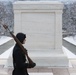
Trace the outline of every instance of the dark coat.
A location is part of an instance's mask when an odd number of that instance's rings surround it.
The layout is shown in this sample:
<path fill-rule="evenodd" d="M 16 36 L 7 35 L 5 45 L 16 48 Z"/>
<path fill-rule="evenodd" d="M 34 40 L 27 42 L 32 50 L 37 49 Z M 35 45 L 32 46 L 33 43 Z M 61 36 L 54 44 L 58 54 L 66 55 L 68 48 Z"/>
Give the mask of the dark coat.
<path fill-rule="evenodd" d="M 13 54 L 12 55 L 13 59 L 13 63 L 14 71 L 13 69 L 12 75 L 29 75 L 27 71 L 27 68 L 29 68 L 29 64 L 27 62 L 26 64 L 26 59 L 25 55 L 18 45 L 16 44 L 13 50 Z"/>

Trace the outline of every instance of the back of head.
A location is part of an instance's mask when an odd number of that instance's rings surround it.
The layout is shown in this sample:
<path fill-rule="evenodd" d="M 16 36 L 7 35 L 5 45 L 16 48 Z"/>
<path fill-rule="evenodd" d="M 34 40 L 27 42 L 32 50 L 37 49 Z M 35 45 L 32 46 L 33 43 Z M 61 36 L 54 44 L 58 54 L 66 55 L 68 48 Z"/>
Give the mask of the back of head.
<path fill-rule="evenodd" d="M 18 41 L 19 40 L 22 44 L 25 38 L 26 38 L 26 34 L 22 33 L 17 33 L 16 38 L 17 36 Z"/>

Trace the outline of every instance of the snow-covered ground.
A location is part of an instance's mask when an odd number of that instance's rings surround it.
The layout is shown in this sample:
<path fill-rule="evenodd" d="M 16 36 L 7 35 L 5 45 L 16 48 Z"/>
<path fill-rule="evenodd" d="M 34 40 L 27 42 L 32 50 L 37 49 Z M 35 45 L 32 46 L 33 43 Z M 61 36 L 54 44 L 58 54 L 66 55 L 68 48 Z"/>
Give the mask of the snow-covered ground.
<path fill-rule="evenodd" d="M 68 48 L 63 47 L 63 50 L 66 54 L 69 60 L 70 59 L 76 59 L 76 55 L 67 49 Z"/>
<path fill-rule="evenodd" d="M 63 38 L 63 39 L 76 46 L 76 36 L 72 36 L 74 37 L 70 36 L 68 37 Z"/>
<path fill-rule="evenodd" d="M 0 36 L 0 45 L 2 45 L 6 42 L 12 39 L 11 37 L 4 36 Z"/>
<path fill-rule="evenodd" d="M 0 36 L 0 45 L 1 45 L 8 41 L 12 39 L 11 37 L 4 36 Z"/>
<path fill-rule="evenodd" d="M 0 55 L 0 59 L 5 59 L 6 61 L 9 57 L 11 52 L 12 52 L 13 48 L 13 46 Z"/>

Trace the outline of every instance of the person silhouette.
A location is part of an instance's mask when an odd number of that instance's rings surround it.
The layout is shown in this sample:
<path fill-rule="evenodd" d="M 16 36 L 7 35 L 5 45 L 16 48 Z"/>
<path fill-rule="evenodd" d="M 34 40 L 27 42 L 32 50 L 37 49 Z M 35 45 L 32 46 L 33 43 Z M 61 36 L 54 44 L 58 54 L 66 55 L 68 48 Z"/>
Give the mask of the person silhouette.
<path fill-rule="evenodd" d="M 27 69 L 28 68 L 32 68 L 36 66 L 36 64 L 34 63 L 32 64 L 26 63 L 27 59 L 26 61 L 26 56 L 24 52 L 23 52 L 18 44 L 19 43 L 16 43 L 13 49 L 12 57 L 13 59 L 13 68 L 14 68 L 12 72 L 12 75 L 29 75 Z M 22 43 L 20 44 L 25 44 L 26 40 L 26 34 L 22 33 L 17 33 L 16 38 Z M 27 53 L 28 55 L 28 52 Z"/>

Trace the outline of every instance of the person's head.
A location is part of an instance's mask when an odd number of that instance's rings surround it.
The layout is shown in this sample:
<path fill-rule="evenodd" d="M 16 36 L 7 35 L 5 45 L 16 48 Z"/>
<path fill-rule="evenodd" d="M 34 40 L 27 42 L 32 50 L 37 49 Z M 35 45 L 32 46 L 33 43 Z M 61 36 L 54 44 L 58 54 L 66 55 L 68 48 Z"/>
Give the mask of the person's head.
<path fill-rule="evenodd" d="M 22 33 L 17 33 L 17 35 L 16 36 L 19 41 L 23 44 L 25 43 L 26 39 L 26 34 Z"/>

